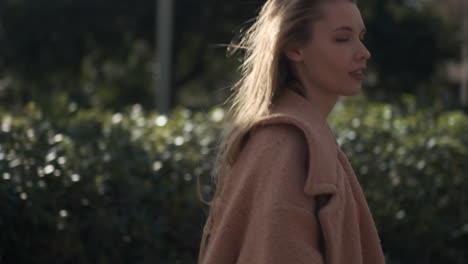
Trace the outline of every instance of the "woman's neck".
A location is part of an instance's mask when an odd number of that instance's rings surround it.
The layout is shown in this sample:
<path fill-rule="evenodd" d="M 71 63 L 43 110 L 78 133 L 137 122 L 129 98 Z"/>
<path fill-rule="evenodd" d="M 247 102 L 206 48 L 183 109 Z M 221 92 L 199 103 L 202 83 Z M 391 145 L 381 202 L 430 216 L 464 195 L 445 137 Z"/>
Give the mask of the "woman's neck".
<path fill-rule="evenodd" d="M 289 87 L 294 90 L 301 95 L 313 105 L 316 110 L 318 115 L 320 115 L 325 121 L 329 115 L 336 103 L 339 97 L 335 94 L 324 93 L 318 88 L 306 82 L 298 81 L 297 80 L 290 83 Z"/>

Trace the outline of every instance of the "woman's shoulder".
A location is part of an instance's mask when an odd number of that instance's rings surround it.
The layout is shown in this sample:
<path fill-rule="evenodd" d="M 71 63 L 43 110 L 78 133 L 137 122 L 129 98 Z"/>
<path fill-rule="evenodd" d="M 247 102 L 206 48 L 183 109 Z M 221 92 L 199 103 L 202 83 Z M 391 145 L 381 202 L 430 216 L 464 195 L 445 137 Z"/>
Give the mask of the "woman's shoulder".
<path fill-rule="evenodd" d="M 267 161 L 271 160 L 274 162 L 265 162 L 271 165 L 278 167 L 305 166 L 308 170 L 305 191 L 311 195 L 334 192 L 329 187 L 337 184 L 337 177 L 336 173 L 338 164 L 338 145 L 334 136 L 330 131 L 320 126 L 315 127 L 313 122 L 307 123 L 297 119 L 292 115 L 286 114 L 278 114 L 280 115 L 270 117 L 264 122 L 259 122 L 252 130 L 251 136 L 247 143 L 245 151 L 249 157 L 264 155 L 260 160 Z"/>
<path fill-rule="evenodd" d="M 258 151 L 265 155 L 275 155 L 282 156 L 286 155 L 303 156 L 307 153 L 307 140 L 303 131 L 298 127 L 294 125 L 285 123 L 276 123 L 272 124 L 266 124 L 254 126 L 250 132 L 246 146 L 250 149 Z"/>

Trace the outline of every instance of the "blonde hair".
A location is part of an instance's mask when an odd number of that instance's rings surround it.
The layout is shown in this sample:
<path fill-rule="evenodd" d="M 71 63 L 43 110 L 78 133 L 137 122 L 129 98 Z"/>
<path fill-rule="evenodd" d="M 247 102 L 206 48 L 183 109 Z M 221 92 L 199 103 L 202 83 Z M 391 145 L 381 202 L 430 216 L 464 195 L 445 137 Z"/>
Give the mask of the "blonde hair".
<path fill-rule="evenodd" d="M 204 201 L 198 187 L 198 198 L 210 206 L 207 220 L 205 225 L 199 254 L 198 263 L 203 259 L 206 239 L 211 229 L 218 199 L 223 190 L 223 182 L 228 175 L 241 150 L 244 137 L 255 122 L 269 114 L 269 108 L 271 104 L 286 86 L 289 81 L 294 79 L 289 67 L 287 59 L 283 52 L 287 45 L 293 41 L 306 42 L 312 38 L 309 28 L 310 23 L 321 19 L 325 16 L 320 8 L 320 4 L 338 0 L 267 0 L 261 9 L 253 25 L 243 34 L 239 44 L 231 44 L 232 52 L 244 50 L 244 58 L 240 68 L 242 77 L 233 87 L 234 93 L 228 98 L 227 102 L 232 102 L 227 114 L 227 124 L 221 136 L 221 140 L 212 173 L 213 180 L 216 190 L 211 202 Z M 349 0 L 356 4 L 357 0 Z"/>

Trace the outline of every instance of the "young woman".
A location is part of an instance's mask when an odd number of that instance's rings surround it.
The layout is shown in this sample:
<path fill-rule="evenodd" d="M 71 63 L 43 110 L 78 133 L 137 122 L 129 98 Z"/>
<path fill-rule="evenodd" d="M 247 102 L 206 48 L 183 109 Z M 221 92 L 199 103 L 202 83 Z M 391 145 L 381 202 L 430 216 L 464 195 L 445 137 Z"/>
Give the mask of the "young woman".
<path fill-rule="evenodd" d="M 340 149 L 335 137 L 327 122 L 327 117 L 340 96 L 356 95 L 360 93 L 367 61 L 371 55 L 362 42 L 366 30 L 356 2 L 351 0 L 267 0 L 253 26 L 246 33 L 238 48 L 245 50 L 245 59 L 242 66 L 243 77 L 237 84 L 229 113 L 230 125 L 223 137 L 214 172 L 216 188 L 200 247 L 198 264 L 231 264 L 242 263 L 265 264 L 312 264 L 329 263 L 333 264 L 384 263 L 385 259 L 376 227 L 359 183 L 345 155 Z"/>

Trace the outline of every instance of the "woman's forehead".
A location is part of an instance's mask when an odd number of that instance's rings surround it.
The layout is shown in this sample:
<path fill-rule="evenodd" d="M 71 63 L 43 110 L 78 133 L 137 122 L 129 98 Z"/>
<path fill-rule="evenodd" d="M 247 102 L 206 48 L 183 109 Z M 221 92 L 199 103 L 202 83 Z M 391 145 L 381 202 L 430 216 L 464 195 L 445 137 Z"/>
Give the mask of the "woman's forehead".
<path fill-rule="evenodd" d="M 335 2 L 323 3 L 322 9 L 324 17 L 320 20 L 315 23 L 317 26 L 324 30 L 331 31 L 355 31 L 360 32 L 364 30 L 365 26 L 359 10 L 356 4 L 350 2 L 340 1 Z"/>

